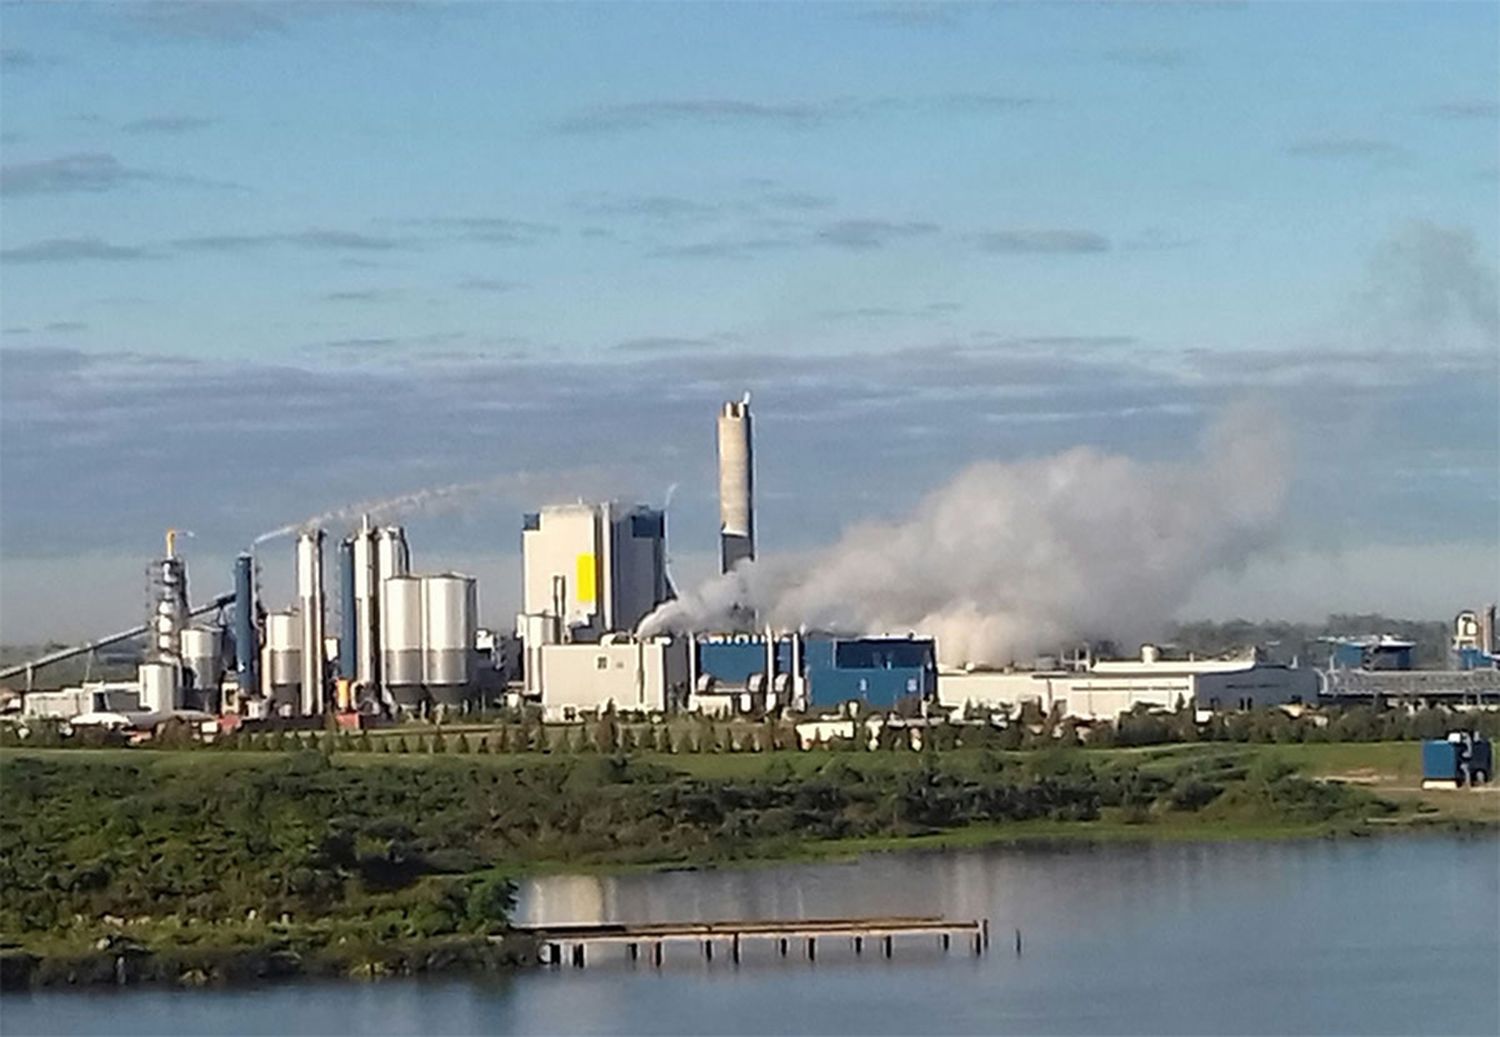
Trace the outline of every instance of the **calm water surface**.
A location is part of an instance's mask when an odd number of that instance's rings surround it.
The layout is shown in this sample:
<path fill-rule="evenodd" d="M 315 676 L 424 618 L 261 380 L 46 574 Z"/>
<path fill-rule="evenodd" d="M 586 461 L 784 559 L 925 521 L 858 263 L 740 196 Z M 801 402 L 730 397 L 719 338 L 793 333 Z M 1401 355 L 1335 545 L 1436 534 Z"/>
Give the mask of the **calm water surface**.
<path fill-rule="evenodd" d="M 586 970 L 535 971 L 503 980 L 296 984 L 244 990 L 139 990 L 6 996 L 0 1003 L 0 1032 L 106 1034 L 885 1033 L 1500 1033 L 1500 839 L 1434 838 L 1226 845 L 1121 846 L 877 855 L 854 862 L 604 878 L 562 877 L 532 881 L 523 890 L 521 911 L 526 921 L 624 921 L 922 914 L 991 918 L 995 938 L 989 955 L 977 959 L 957 947 L 945 958 L 930 938 L 898 941 L 894 961 L 868 954 L 862 959 L 826 940 L 816 964 L 778 959 L 771 947 L 749 951 L 738 969 L 720 955 L 708 966 L 691 944 L 671 947 L 662 971 L 626 964 L 623 953 L 593 959 Z M 1013 929 L 1023 931 L 1023 955 L 1014 955 Z"/>

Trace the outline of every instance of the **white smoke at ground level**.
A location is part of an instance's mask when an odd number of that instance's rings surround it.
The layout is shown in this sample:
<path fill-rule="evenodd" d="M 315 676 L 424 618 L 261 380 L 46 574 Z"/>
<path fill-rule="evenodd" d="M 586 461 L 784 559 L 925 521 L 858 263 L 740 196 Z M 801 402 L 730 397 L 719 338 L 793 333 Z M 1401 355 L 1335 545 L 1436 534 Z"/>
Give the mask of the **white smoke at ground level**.
<path fill-rule="evenodd" d="M 1242 565 L 1271 540 L 1286 492 L 1285 442 L 1279 422 L 1264 413 L 1238 407 L 1209 429 L 1197 457 L 1183 462 L 1143 462 L 1082 447 L 1046 458 L 1011 463 L 985 462 L 973 465 L 924 499 L 905 520 L 857 525 L 836 544 L 796 568 L 753 562 L 662 607 L 645 621 L 642 632 L 733 628 L 749 611 L 778 629 L 806 628 L 870 634 L 914 632 L 935 637 L 944 663 L 998 665 L 1028 659 L 1078 640 L 1107 638 L 1126 643 L 1157 635 L 1205 575 Z"/>

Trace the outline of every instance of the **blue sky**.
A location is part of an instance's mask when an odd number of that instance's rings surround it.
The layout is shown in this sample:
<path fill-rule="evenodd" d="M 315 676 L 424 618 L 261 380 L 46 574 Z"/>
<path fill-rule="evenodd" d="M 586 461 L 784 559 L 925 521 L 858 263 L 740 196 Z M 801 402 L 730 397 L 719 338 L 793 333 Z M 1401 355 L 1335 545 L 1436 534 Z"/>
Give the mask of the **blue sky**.
<path fill-rule="evenodd" d="M 761 425 L 762 528 L 768 547 L 809 551 L 859 516 L 897 513 L 973 459 L 1030 457 L 1081 443 L 1141 457 L 1181 456 L 1222 407 L 1247 396 L 1278 408 L 1292 428 L 1297 470 L 1279 553 L 1199 604 L 1211 612 L 1371 608 L 1448 613 L 1498 589 L 1496 237 L 1500 235 L 1500 9 L 1493 4 L 951 5 L 414 5 L 132 3 L 1 7 L 4 181 L 1 190 L 0 637 L 70 635 L 136 615 L 140 567 L 166 524 L 190 526 L 209 572 L 261 530 L 355 501 L 472 479 L 490 483 L 458 510 L 410 519 L 417 551 L 482 572 L 486 618 L 499 623 L 512 600 L 515 515 L 541 495 L 610 492 L 656 499 L 675 482 L 674 551 L 691 571 L 713 548 L 711 415 L 718 400 L 752 388 Z"/>

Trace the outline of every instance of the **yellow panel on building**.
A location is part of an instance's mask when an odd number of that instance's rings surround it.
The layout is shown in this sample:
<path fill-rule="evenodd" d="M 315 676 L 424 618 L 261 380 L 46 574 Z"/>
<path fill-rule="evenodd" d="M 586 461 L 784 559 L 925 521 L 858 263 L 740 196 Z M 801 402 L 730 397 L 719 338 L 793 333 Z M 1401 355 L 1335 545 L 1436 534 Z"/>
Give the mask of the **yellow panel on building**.
<path fill-rule="evenodd" d="M 580 604 L 593 605 L 597 597 L 597 580 L 596 557 L 593 553 L 580 553 L 576 559 L 576 595 Z"/>

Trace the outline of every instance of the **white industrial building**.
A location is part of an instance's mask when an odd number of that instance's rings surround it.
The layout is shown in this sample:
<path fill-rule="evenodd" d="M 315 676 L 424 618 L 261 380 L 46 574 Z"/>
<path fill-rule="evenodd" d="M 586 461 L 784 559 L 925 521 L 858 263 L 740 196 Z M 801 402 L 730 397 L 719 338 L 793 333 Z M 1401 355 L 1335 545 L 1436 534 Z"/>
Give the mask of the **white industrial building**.
<path fill-rule="evenodd" d="M 554 628 L 552 642 L 593 641 L 608 632 L 633 631 L 642 619 L 670 596 L 665 563 L 665 515 L 659 510 L 641 506 L 625 508 L 616 502 L 555 505 L 525 516 L 522 538 L 523 560 L 523 636 L 531 630 L 526 621 L 540 618 Z"/>
<path fill-rule="evenodd" d="M 1237 659 L 1193 660 L 1162 659 L 1153 646 L 1144 646 L 1140 660 L 1098 661 L 1083 670 L 1014 671 L 939 671 L 938 690 L 940 704 L 960 710 L 971 708 L 1017 712 L 1027 703 L 1035 703 L 1045 713 L 1085 720 L 1112 720 L 1140 705 L 1169 711 L 1186 704 L 1202 715 L 1218 711 L 1247 710 L 1266 706 L 1316 702 L 1320 683 L 1313 669 L 1264 663 L 1253 655 Z"/>
<path fill-rule="evenodd" d="M 535 681 L 546 718 L 551 721 L 567 720 L 612 708 L 622 712 L 663 713 L 684 706 L 691 686 L 690 669 L 691 640 L 685 637 L 665 637 L 641 639 L 610 635 L 598 643 L 545 644 L 532 650 L 528 684 Z"/>

